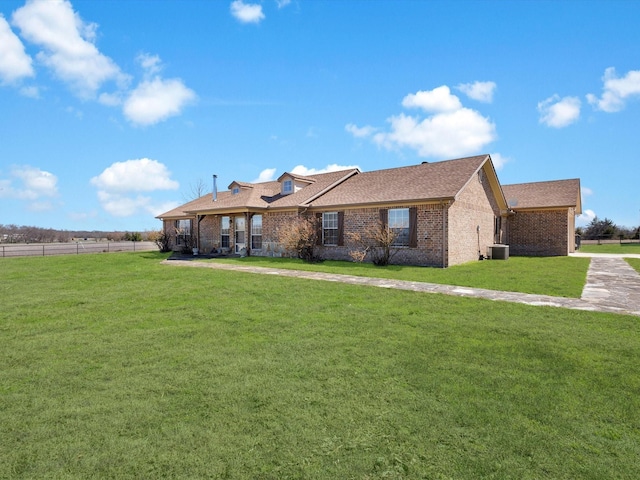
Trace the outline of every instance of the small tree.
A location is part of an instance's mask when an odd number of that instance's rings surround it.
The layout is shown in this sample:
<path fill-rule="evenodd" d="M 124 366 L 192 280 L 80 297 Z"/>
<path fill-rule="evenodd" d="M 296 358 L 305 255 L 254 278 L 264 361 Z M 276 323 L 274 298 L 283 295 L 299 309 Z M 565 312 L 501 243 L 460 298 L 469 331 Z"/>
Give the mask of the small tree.
<path fill-rule="evenodd" d="M 321 259 L 316 255 L 315 248 L 318 238 L 318 222 L 315 217 L 297 217 L 291 220 L 281 227 L 278 233 L 278 241 L 288 253 L 308 262 L 320 261 Z"/>
<path fill-rule="evenodd" d="M 618 229 L 614 222 L 608 218 L 600 219 L 596 216 L 592 220 L 585 230 L 585 235 L 588 239 L 592 239 L 611 238 L 616 234 Z"/>
<path fill-rule="evenodd" d="M 149 240 L 155 242 L 161 252 L 167 252 L 171 251 L 171 236 L 167 232 L 163 231 L 155 231 L 151 232 L 150 231 L 148 236 Z"/>
<path fill-rule="evenodd" d="M 398 249 L 394 245 L 400 233 L 379 222 L 366 228 L 363 234 L 356 232 L 351 232 L 347 234 L 351 242 L 358 246 L 348 253 L 355 262 L 363 262 L 370 255 L 373 264 L 380 266 L 388 266 Z"/>
<path fill-rule="evenodd" d="M 132 241 L 137 242 L 142 241 L 142 235 L 138 232 L 126 232 L 124 236 L 124 240 L 127 241 Z"/>

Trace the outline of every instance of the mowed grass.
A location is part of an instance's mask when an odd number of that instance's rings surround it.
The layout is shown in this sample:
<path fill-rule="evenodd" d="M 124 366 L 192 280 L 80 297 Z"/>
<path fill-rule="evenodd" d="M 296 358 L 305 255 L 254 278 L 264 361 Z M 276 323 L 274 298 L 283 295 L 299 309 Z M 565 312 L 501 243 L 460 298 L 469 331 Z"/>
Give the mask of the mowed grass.
<path fill-rule="evenodd" d="M 0 478 L 144 478 L 321 479 L 636 478 L 640 462 L 640 330 L 638 317 L 540 307 L 278 277 L 161 265 L 162 256 L 152 252 L 2 260 L 0 290 Z"/>
<path fill-rule="evenodd" d="M 585 284 L 590 259 L 577 257 L 512 257 L 507 260 L 492 260 L 472 262 L 447 268 L 417 267 L 392 265 L 384 267 L 378 267 L 369 263 L 358 263 L 343 261 L 326 261 L 310 264 L 298 259 L 262 257 L 246 257 L 244 258 L 218 258 L 207 261 L 264 267 L 292 269 L 350 275 L 444 284 L 496 290 L 576 298 L 580 298 Z"/>
<path fill-rule="evenodd" d="M 578 252 L 590 253 L 628 254 L 640 254 L 640 243 L 609 243 L 607 244 L 582 244 Z"/>
<path fill-rule="evenodd" d="M 638 258 L 627 258 L 626 260 L 634 269 L 640 273 L 640 259 Z"/>

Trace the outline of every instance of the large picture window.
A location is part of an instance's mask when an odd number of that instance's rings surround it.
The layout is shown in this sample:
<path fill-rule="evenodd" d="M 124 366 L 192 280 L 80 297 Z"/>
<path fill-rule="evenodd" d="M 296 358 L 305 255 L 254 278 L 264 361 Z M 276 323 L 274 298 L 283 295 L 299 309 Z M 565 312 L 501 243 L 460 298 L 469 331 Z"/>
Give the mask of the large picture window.
<path fill-rule="evenodd" d="M 322 218 L 322 244 L 332 246 L 338 245 L 338 212 L 324 212 Z"/>
<path fill-rule="evenodd" d="M 191 235 L 191 220 L 187 219 L 188 220 L 176 220 L 175 224 L 176 232 L 176 245 L 188 245 Z"/>
<path fill-rule="evenodd" d="M 229 240 L 230 232 L 230 217 L 224 215 L 221 219 L 221 248 L 229 248 L 230 246 Z"/>
<path fill-rule="evenodd" d="M 251 250 L 262 250 L 262 215 L 253 215 L 251 219 Z"/>

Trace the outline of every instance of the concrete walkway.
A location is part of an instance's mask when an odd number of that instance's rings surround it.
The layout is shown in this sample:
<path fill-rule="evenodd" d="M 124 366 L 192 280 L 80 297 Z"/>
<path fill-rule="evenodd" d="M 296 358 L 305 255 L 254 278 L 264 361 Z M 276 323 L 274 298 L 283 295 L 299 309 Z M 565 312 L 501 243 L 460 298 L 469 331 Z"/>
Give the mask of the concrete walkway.
<path fill-rule="evenodd" d="M 317 272 L 236 265 L 214 262 L 202 262 L 193 257 L 187 260 L 172 259 L 162 262 L 169 265 L 239 271 L 251 273 L 337 282 L 359 285 L 408 290 L 429 293 L 437 293 L 519 303 L 537 306 L 549 306 L 581 310 L 628 314 L 640 316 L 640 276 L 621 256 L 600 254 L 595 255 L 577 254 L 575 256 L 591 256 L 592 260 L 587 275 L 587 283 L 580 299 L 490 290 L 429 283 L 365 277 Z"/>

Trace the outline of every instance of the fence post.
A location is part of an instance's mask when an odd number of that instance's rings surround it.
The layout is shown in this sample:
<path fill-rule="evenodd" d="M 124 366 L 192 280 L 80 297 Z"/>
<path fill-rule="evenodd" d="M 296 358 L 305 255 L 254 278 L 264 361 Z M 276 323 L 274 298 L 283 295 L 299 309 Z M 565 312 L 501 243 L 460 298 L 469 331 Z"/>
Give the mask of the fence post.
<path fill-rule="evenodd" d="M 45 256 L 45 246 L 43 243 L 42 247 L 43 251 L 43 256 Z"/>
<path fill-rule="evenodd" d="M 137 241 L 133 240 L 133 250 L 135 253 L 136 249 L 135 251 L 136 242 Z"/>

